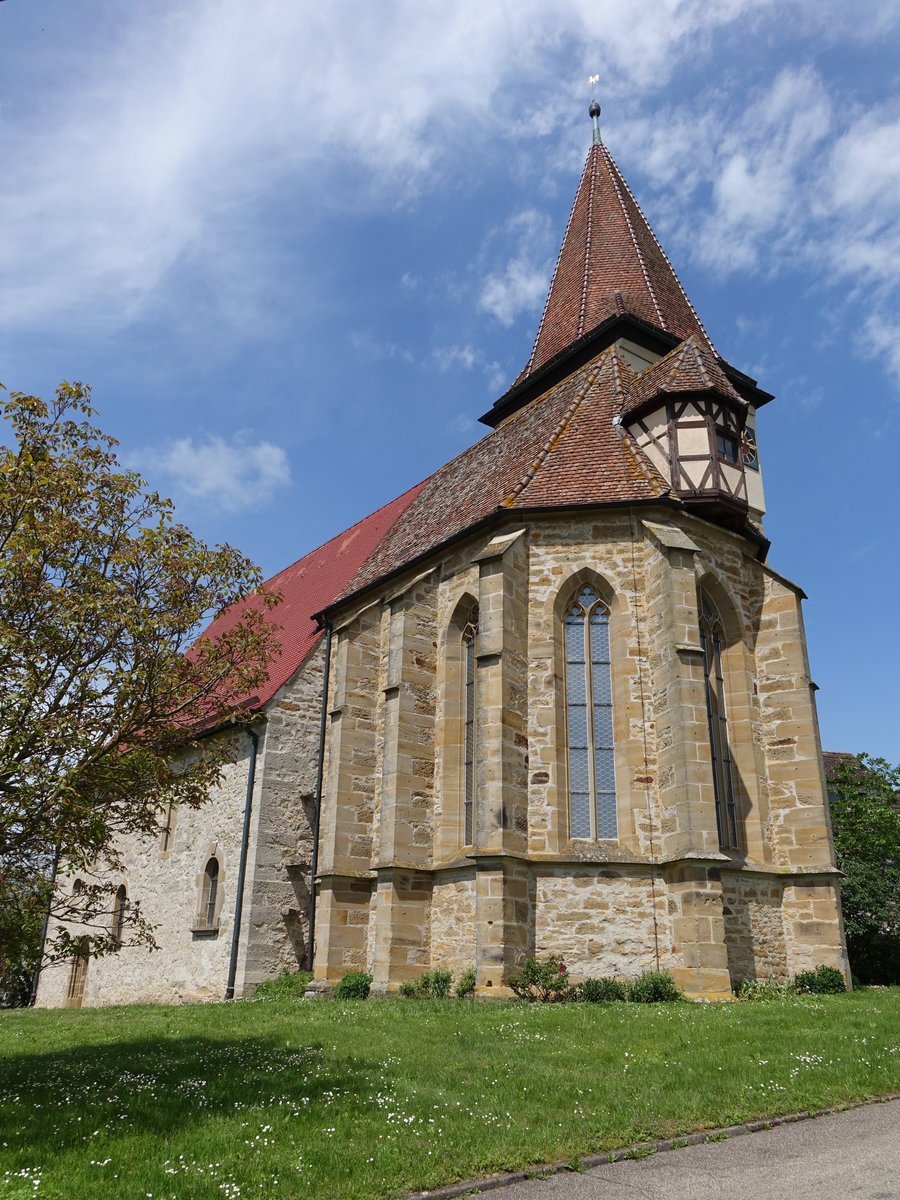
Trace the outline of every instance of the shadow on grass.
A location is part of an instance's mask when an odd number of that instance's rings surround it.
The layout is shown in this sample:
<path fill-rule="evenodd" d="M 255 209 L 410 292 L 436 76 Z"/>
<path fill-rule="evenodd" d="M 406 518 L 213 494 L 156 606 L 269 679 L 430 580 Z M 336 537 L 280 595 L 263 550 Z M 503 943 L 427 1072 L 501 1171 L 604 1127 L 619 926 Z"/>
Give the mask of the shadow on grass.
<path fill-rule="evenodd" d="M 96 1130 L 106 1137 L 140 1134 L 165 1135 L 249 1109 L 279 1104 L 292 1106 L 317 1121 L 317 1102 L 338 1092 L 352 1103 L 366 1087 L 365 1073 L 352 1058 L 326 1061 L 321 1043 L 289 1046 L 277 1038 L 243 1036 L 238 1043 L 201 1036 L 173 1037 L 169 1035 L 41 1052 L 5 1055 L 0 1067 L 0 1143 L 7 1143 L 9 1151 L 35 1145 L 63 1147 L 73 1133 L 80 1144 Z"/>

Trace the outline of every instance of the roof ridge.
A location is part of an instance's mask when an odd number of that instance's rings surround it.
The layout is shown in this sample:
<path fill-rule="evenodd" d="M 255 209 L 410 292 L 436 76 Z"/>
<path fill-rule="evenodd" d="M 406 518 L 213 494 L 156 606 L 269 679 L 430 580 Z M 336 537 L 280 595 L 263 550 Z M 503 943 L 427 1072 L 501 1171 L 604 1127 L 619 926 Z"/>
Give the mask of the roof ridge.
<path fill-rule="evenodd" d="M 586 376 L 583 386 L 578 390 L 573 400 L 564 412 L 557 425 L 539 451 L 534 461 L 520 481 L 501 502 L 500 507 L 512 507 L 516 500 L 529 486 L 577 412 L 587 394 L 599 378 L 607 359 L 607 354 L 605 353 Z"/>
<path fill-rule="evenodd" d="M 673 275 L 683 298 L 703 334 L 710 348 L 714 349 L 710 338 L 702 322 L 684 288 L 678 275 L 650 223 L 608 149 L 604 144 L 603 149 L 611 171 L 621 184 L 637 211 L 656 246 Z M 635 241 L 635 247 L 654 305 L 659 313 L 658 301 L 648 276 L 644 257 Z M 631 221 L 623 205 L 622 210 L 634 241 L 634 233 Z M 615 177 L 613 181 L 621 202 L 621 194 Z M 663 329 L 669 330 L 660 314 Z"/>
<path fill-rule="evenodd" d="M 411 494 L 416 492 L 424 486 L 432 476 L 428 475 L 422 480 L 373 510 L 365 516 L 313 548 L 266 580 L 263 586 L 268 586 L 306 560 L 311 558 L 321 551 L 325 550 L 338 540 L 345 539 L 347 535 L 367 524 L 375 517 Z"/>
<path fill-rule="evenodd" d="M 602 151 L 610 169 L 610 174 L 620 207 L 627 226 L 632 243 L 639 262 L 646 286 L 658 317 L 661 328 L 668 331 L 667 325 L 654 289 L 652 283 L 644 256 L 639 246 L 631 219 L 623 201 L 620 183 L 626 187 L 632 200 L 636 203 L 632 194 L 627 186 L 606 146 L 601 144 Z M 638 205 L 638 209 L 649 228 L 649 224 Z"/>
<path fill-rule="evenodd" d="M 591 165 L 591 171 L 590 188 L 588 202 L 587 229 L 585 244 L 581 302 L 576 336 L 581 337 L 584 333 L 591 255 L 593 228 L 593 212 L 596 172 L 597 154 L 593 152 L 596 146 L 592 146 L 589 158 Z"/>

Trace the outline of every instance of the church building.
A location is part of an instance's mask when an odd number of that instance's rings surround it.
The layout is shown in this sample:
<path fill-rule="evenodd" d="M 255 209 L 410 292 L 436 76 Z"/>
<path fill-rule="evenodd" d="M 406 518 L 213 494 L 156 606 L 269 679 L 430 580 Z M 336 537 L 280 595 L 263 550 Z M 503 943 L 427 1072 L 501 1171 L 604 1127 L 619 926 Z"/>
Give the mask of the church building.
<path fill-rule="evenodd" d="M 720 357 L 602 138 L 594 104 L 594 133 L 531 354 L 512 386 L 482 418 L 488 434 L 416 487 L 270 581 L 286 597 L 274 617 L 284 629 L 281 657 L 242 730 L 222 791 L 198 812 L 175 814 L 157 845 L 132 848 L 122 888 L 158 926 L 159 955 L 135 948 L 43 978 L 39 1003 L 92 1003 L 250 994 L 260 980 L 311 960 L 319 990 L 353 970 L 369 970 L 378 995 L 431 968 L 476 969 L 478 995 L 501 997 L 524 956 L 563 954 L 573 979 L 665 969 L 690 997 L 725 998 L 742 979 L 784 977 L 825 962 L 848 972 L 812 682 L 807 658 L 799 587 L 769 567 L 756 412 L 773 397 Z"/>

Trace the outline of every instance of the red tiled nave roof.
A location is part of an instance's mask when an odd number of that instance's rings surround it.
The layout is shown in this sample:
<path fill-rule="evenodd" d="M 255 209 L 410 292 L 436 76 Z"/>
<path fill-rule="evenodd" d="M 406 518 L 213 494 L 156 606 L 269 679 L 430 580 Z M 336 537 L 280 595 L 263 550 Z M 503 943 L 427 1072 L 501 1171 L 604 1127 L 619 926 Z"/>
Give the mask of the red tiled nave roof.
<path fill-rule="evenodd" d="M 266 590 L 281 593 L 282 602 L 269 612 L 269 617 L 278 630 L 279 649 L 271 664 L 266 682 L 248 700 L 253 710 L 263 707 L 298 669 L 323 634 L 313 616 L 334 601 L 346 588 L 363 563 L 371 556 L 388 531 L 421 491 L 420 483 L 266 581 Z M 203 635 L 214 638 L 234 627 L 247 607 L 255 603 L 253 596 L 243 602 L 233 605 L 211 623 Z"/>

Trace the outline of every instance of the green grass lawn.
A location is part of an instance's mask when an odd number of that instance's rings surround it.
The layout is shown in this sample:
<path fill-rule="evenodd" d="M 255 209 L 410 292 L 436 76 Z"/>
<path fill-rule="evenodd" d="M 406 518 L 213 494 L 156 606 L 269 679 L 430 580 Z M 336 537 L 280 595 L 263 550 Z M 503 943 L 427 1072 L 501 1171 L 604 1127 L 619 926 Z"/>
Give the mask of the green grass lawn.
<path fill-rule="evenodd" d="M 0 1013 L 0 1200 L 35 1196 L 52 1200 L 309 1196 L 318 1198 L 387 1197 L 479 1175 L 785 1112 L 812 1110 L 900 1090 L 900 988 L 759 1004 L 559 1006 L 415 1001 L 350 1002 L 271 1000 L 184 1007 Z"/>

